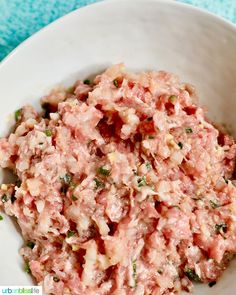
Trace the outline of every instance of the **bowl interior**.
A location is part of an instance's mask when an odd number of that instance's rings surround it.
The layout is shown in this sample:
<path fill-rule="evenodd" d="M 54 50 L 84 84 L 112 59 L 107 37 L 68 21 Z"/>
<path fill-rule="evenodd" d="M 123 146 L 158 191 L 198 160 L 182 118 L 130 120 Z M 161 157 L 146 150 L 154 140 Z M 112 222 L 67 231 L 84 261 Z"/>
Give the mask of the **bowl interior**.
<path fill-rule="evenodd" d="M 208 107 L 210 118 L 219 123 L 226 123 L 236 135 L 236 128 L 234 114 L 236 107 L 236 60 L 235 56 L 236 48 L 236 28 L 221 19 L 186 5 L 171 1 L 145 0 L 127 1 L 116 0 L 106 1 L 80 9 L 66 16 L 47 27 L 25 42 L 6 59 L 0 66 L 1 113 L 0 122 L 0 135 L 7 134 L 9 127 L 13 122 L 12 112 L 24 104 L 29 103 L 39 107 L 39 98 L 52 88 L 61 85 L 69 86 L 78 78 L 84 79 L 89 75 L 98 73 L 110 65 L 115 63 L 124 62 L 129 70 L 165 70 L 173 72 L 180 76 L 181 80 L 191 83 L 196 86 L 200 98 L 200 102 Z M 0 285 L 25 284 L 32 283 L 29 277 L 22 272 L 22 261 L 17 251 L 23 243 L 13 223 L 5 216 L 5 221 L 1 222 L 1 233 L 0 256 L 2 273 L 0 277 Z M 234 262 L 218 284 L 212 288 L 205 286 L 197 286 L 194 295 L 234 295 L 236 286 L 233 271 L 236 271 L 236 263 Z M 5 177 L 2 172 L 1 178 Z"/>

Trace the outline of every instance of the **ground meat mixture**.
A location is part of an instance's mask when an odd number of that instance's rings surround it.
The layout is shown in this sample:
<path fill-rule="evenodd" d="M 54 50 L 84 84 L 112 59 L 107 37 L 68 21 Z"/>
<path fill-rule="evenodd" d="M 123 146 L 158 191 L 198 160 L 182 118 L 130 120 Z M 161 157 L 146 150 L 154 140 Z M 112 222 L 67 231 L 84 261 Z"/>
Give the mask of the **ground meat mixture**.
<path fill-rule="evenodd" d="M 93 80 L 77 81 L 70 90 L 55 90 L 42 99 L 44 112 L 38 114 L 32 106 L 25 106 L 15 112 L 16 125 L 14 131 L 8 137 L 0 139 L 0 167 L 11 169 L 17 177 L 16 183 L 0 185 L 0 206 L 6 214 L 16 217 L 26 243 L 20 251 L 25 261 L 25 271 L 31 274 L 44 289 L 44 294 L 71 295 L 175 295 L 183 290 L 191 291 L 194 282 L 208 283 L 213 286 L 236 251 L 236 191 L 233 178 L 236 148 L 234 138 L 216 129 L 206 117 L 206 111 L 198 105 L 197 98 L 193 87 L 180 81 L 175 75 L 163 71 L 134 74 L 125 71 L 124 65 L 120 64 L 109 68 Z"/>

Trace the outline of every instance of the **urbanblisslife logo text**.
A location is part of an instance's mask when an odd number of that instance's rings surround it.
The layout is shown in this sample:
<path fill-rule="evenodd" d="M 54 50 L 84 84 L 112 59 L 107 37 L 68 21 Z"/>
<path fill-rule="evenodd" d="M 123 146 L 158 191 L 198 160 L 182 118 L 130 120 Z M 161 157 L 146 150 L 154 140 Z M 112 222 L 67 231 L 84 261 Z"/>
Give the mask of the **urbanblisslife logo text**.
<path fill-rule="evenodd" d="M 40 286 L 0 286 L 0 295 L 5 294 L 13 294 L 11 295 L 18 294 L 29 294 L 38 295 L 42 295 L 42 287 Z"/>

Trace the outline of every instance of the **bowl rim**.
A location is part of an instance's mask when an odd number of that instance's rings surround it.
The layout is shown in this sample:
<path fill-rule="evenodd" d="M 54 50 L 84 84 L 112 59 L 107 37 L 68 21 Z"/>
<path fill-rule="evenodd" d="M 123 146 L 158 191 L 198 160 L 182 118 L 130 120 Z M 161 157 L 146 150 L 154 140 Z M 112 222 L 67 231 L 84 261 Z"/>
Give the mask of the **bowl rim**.
<path fill-rule="evenodd" d="M 20 51 L 24 50 L 25 47 L 30 46 L 30 44 L 44 33 L 44 31 L 55 28 L 69 18 L 75 15 L 82 10 L 83 11 L 90 9 L 96 9 L 96 7 L 100 7 L 115 3 L 126 2 L 134 3 L 133 0 L 98 0 L 98 2 L 92 3 L 78 8 L 58 18 L 52 22 L 43 27 L 28 37 L 24 40 L 17 46 L 5 57 L 0 62 L 0 72 L 3 67 L 7 66 L 8 61 L 12 59 L 17 56 Z M 148 5 L 154 5 L 158 4 L 175 7 L 179 9 L 183 8 L 195 13 L 202 15 L 222 24 L 224 26 L 228 29 L 232 30 L 236 35 L 236 24 L 228 20 L 221 16 L 215 14 L 205 9 L 194 6 L 190 4 L 181 2 L 176 0 L 135 0 L 135 4 L 140 3 L 144 3 Z"/>

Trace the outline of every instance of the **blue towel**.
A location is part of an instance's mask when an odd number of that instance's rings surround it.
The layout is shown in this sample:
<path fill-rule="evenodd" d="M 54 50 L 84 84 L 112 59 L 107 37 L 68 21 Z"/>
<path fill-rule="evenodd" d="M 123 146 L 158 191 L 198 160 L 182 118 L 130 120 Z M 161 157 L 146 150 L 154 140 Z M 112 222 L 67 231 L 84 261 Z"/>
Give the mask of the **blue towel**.
<path fill-rule="evenodd" d="M 100 0 L 0 0 L 0 60 L 2 59 L 12 50 L 25 39 L 49 23 L 61 16 L 79 7 L 95 2 Z M 236 0 L 180 0 L 180 1 L 198 6 L 207 9 L 236 23 Z"/>

